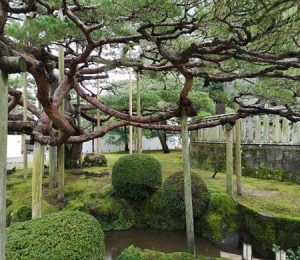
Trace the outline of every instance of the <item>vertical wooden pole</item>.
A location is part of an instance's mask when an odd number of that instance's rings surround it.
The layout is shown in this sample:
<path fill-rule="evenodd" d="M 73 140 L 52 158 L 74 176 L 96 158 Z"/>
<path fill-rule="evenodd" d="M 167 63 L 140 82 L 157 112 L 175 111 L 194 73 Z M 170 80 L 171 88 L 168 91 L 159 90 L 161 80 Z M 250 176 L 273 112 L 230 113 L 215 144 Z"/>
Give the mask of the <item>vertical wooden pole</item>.
<path fill-rule="evenodd" d="M 130 67 L 129 69 L 129 115 L 132 116 L 132 94 L 133 90 L 132 79 L 132 72 Z M 133 129 L 131 125 L 129 127 L 129 153 L 132 154 L 133 148 Z"/>
<path fill-rule="evenodd" d="M 259 115 L 258 115 L 254 117 L 255 119 L 255 142 L 256 144 L 261 143 L 261 119 Z"/>
<path fill-rule="evenodd" d="M 65 166 L 64 168 L 65 148 L 63 143 L 62 145 L 58 146 L 57 151 L 58 160 L 57 158 L 58 164 L 57 178 L 58 184 L 58 200 L 61 201 L 64 199 L 64 174 Z M 59 68 L 59 82 L 62 82 L 64 78 L 64 48 L 61 46 L 59 46 L 58 52 L 59 58 L 58 56 Z M 62 104 L 60 107 L 60 112 L 63 116 L 64 114 L 64 101 L 63 99 Z M 60 17 L 63 21 L 62 11 L 60 9 Z"/>
<path fill-rule="evenodd" d="M 264 120 L 263 118 L 264 132 L 263 130 L 264 142 L 265 144 L 269 143 L 269 130 L 270 120 L 269 122 L 270 118 L 269 115 L 265 115 L 263 116 Z"/>
<path fill-rule="evenodd" d="M 42 213 L 42 181 L 44 169 L 44 145 L 42 145 L 35 141 L 34 146 L 33 162 L 32 183 L 32 219 L 35 219 L 41 217 Z"/>
<path fill-rule="evenodd" d="M 24 82 L 23 83 L 23 121 L 26 122 L 27 120 L 27 96 L 28 80 L 26 71 L 23 75 Z M 23 134 L 22 136 L 22 140 L 23 158 L 24 175 L 24 179 L 27 179 L 28 175 L 28 162 L 27 147 L 26 138 L 26 134 Z"/>
<path fill-rule="evenodd" d="M 57 147 L 55 146 L 50 146 L 49 149 L 49 188 L 51 188 L 55 187 L 57 183 L 56 183 L 57 163 Z"/>
<path fill-rule="evenodd" d="M 226 191 L 229 196 L 233 197 L 233 135 L 232 131 L 233 127 L 231 124 L 227 124 L 225 125 L 226 141 Z"/>
<path fill-rule="evenodd" d="M 136 75 L 137 79 L 137 116 L 141 116 L 141 87 L 140 76 L 140 72 L 138 71 Z M 137 128 L 137 141 L 136 145 L 137 147 L 137 151 L 138 153 L 142 153 L 142 128 Z"/>
<path fill-rule="evenodd" d="M 181 121 L 182 146 L 183 165 L 184 181 L 184 190 L 185 208 L 186 222 L 187 244 L 188 252 L 194 254 L 195 254 L 195 247 L 194 228 L 193 211 L 192 198 L 191 177 L 190 162 L 189 153 L 188 130 L 187 118 L 186 111 L 183 111 Z"/>
<path fill-rule="evenodd" d="M 238 196 L 242 196 L 242 182 L 241 178 L 242 174 L 241 155 L 242 155 L 241 138 L 241 119 L 240 119 L 236 121 L 235 128 L 235 132 L 234 130 L 235 136 L 235 164 L 237 183 L 237 194 Z M 235 104 L 235 110 L 237 111 L 239 106 L 237 105 L 239 104 Z"/>
<path fill-rule="evenodd" d="M 101 147 L 100 138 L 99 136 L 96 140 L 96 154 L 99 155 L 101 154 Z M 100 111 L 101 110 L 97 109 L 97 130 L 100 130 L 101 123 L 100 119 L 101 121 L 101 116 Z M 100 84 L 98 80 L 97 82 L 97 100 L 99 100 L 100 96 Z"/>
<path fill-rule="evenodd" d="M 7 104 L 8 96 L 7 79 L 8 79 L 6 74 L 0 70 L 0 137 L 1 135 L 0 144 L 0 259 L 6 260 L 5 251 L 6 253 L 6 185 L 7 163 L 7 120 L 8 111 Z"/>
<path fill-rule="evenodd" d="M 77 93 L 77 106 L 78 110 L 77 121 L 78 127 L 81 128 L 81 106 L 80 101 L 80 97 Z M 82 150 L 79 157 L 79 164 L 81 167 L 82 163 Z"/>

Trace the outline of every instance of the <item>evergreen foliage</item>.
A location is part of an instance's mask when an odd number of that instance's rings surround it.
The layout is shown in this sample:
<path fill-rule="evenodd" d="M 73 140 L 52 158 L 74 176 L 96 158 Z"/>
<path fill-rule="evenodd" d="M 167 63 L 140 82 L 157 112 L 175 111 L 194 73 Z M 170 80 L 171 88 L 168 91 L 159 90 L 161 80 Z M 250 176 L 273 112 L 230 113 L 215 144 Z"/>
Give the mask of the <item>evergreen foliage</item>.
<path fill-rule="evenodd" d="M 127 155 L 120 158 L 114 165 L 112 169 L 112 184 L 116 195 L 119 196 L 135 200 L 145 199 L 155 190 L 161 186 L 162 180 L 162 168 L 160 162 L 152 156 L 143 154 L 134 154 L 132 155 Z"/>

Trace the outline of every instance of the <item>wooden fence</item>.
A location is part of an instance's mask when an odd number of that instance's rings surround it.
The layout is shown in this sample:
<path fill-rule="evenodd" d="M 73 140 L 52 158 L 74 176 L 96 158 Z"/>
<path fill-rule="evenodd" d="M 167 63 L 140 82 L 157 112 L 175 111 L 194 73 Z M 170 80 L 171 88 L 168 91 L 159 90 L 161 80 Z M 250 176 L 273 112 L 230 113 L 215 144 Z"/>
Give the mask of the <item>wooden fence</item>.
<path fill-rule="evenodd" d="M 260 116 L 254 116 L 241 119 L 241 127 L 242 143 L 249 144 L 272 144 L 295 145 L 300 145 L 300 122 L 294 123 L 280 116 L 276 115 L 262 115 Z M 224 142 L 226 141 L 224 125 L 211 128 L 195 130 L 191 135 L 191 141 L 208 142 Z"/>

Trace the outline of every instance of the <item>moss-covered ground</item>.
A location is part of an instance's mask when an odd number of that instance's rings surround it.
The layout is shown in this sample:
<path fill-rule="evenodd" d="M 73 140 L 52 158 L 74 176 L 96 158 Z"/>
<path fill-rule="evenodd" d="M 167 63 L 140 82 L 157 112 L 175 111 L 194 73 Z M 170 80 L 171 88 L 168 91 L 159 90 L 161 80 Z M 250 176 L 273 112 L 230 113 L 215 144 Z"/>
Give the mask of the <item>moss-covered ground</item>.
<path fill-rule="evenodd" d="M 111 190 L 109 186 L 111 182 L 111 168 L 118 158 L 124 154 L 121 153 L 110 153 L 106 155 L 108 161 L 108 165 L 104 167 L 87 168 L 76 170 L 66 170 L 65 179 L 65 199 L 64 203 L 57 203 L 57 189 L 48 189 L 47 172 L 43 181 L 43 214 L 58 211 L 62 208 L 77 209 L 81 209 L 87 206 L 90 202 L 95 200 L 100 202 L 104 195 Z M 255 210 L 269 215 L 300 220 L 300 185 L 293 183 L 270 180 L 263 180 L 255 178 L 244 177 L 242 178 L 244 193 L 242 197 L 234 197 L 238 202 Z M 27 180 L 23 180 L 22 165 L 17 165 L 17 172 L 8 176 L 7 184 L 8 186 L 7 201 L 8 211 L 13 222 L 18 221 L 17 216 L 13 212 L 19 207 L 23 205 L 31 206 L 31 173 Z M 149 152 L 162 163 L 163 171 L 163 180 L 172 173 L 182 169 L 181 156 L 181 151 L 173 151 L 169 154 L 164 154 L 161 152 Z M 211 178 L 214 173 L 194 168 L 192 170 L 200 175 L 205 181 L 209 188 L 216 188 L 222 191 L 226 189 L 225 180 L 225 173 L 218 173 L 215 179 Z M 96 174 L 86 174 L 86 171 Z"/>

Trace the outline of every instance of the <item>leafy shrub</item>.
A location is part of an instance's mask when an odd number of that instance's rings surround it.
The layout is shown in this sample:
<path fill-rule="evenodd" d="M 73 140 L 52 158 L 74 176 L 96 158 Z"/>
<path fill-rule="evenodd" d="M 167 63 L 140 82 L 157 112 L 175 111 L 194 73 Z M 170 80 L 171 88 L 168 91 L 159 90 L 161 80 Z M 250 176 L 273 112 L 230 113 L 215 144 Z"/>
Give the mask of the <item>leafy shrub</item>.
<path fill-rule="evenodd" d="M 85 155 L 84 158 L 82 165 L 84 167 L 89 167 L 102 166 L 106 166 L 107 164 L 107 159 L 103 154 L 99 155 L 97 155 L 93 153 L 89 153 Z"/>
<path fill-rule="evenodd" d="M 238 208 L 236 202 L 231 199 L 227 194 L 220 192 L 214 189 L 210 189 L 209 192 L 210 197 L 206 212 L 201 220 L 196 223 L 196 228 L 197 232 L 201 233 L 204 237 L 214 242 L 220 242 L 224 240 L 226 233 L 231 233 L 239 231 L 239 215 Z"/>
<path fill-rule="evenodd" d="M 114 165 L 112 169 L 112 184 L 116 195 L 122 197 L 137 200 L 148 198 L 152 192 L 160 186 L 162 182 L 162 170 L 161 165 L 158 160 L 153 157 L 149 155 L 141 154 L 134 154 L 132 155 L 127 155 L 120 158 Z"/>
<path fill-rule="evenodd" d="M 173 174 L 168 177 L 163 184 L 163 190 L 164 198 L 166 202 L 167 212 L 172 216 L 184 216 L 185 209 L 184 200 L 184 176 L 182 171 Z M 208 190 L 206 185 L 202 179 L 195 173 L 191 173 L 192 193 L 192 197 L 193 209 L 194 217 L 199 217 L 204 214 L 205 209 L 209 198 Z"/>
<path fill-rule="evenodd" d="M 47 215 L 39 219 L 32 220 L 16 224 L 8 228 L 7 247 L 7 259 L 58 259 L 102 259 L 104 254 L 104 236 L 100 224 L 91 215 L 77 211 L 63 211 L 61 212 Z"/>
<path fill-rule="evenodd" d="M 245 176 L 263 179 L 270 179 L 279 181 L 283 181 L 285 178 L 285 171 L 279 168 L 275 168 L 271 169 L 262 165 L 257 168 L 245 167 L 243 170 L 243 176 Z"/>

